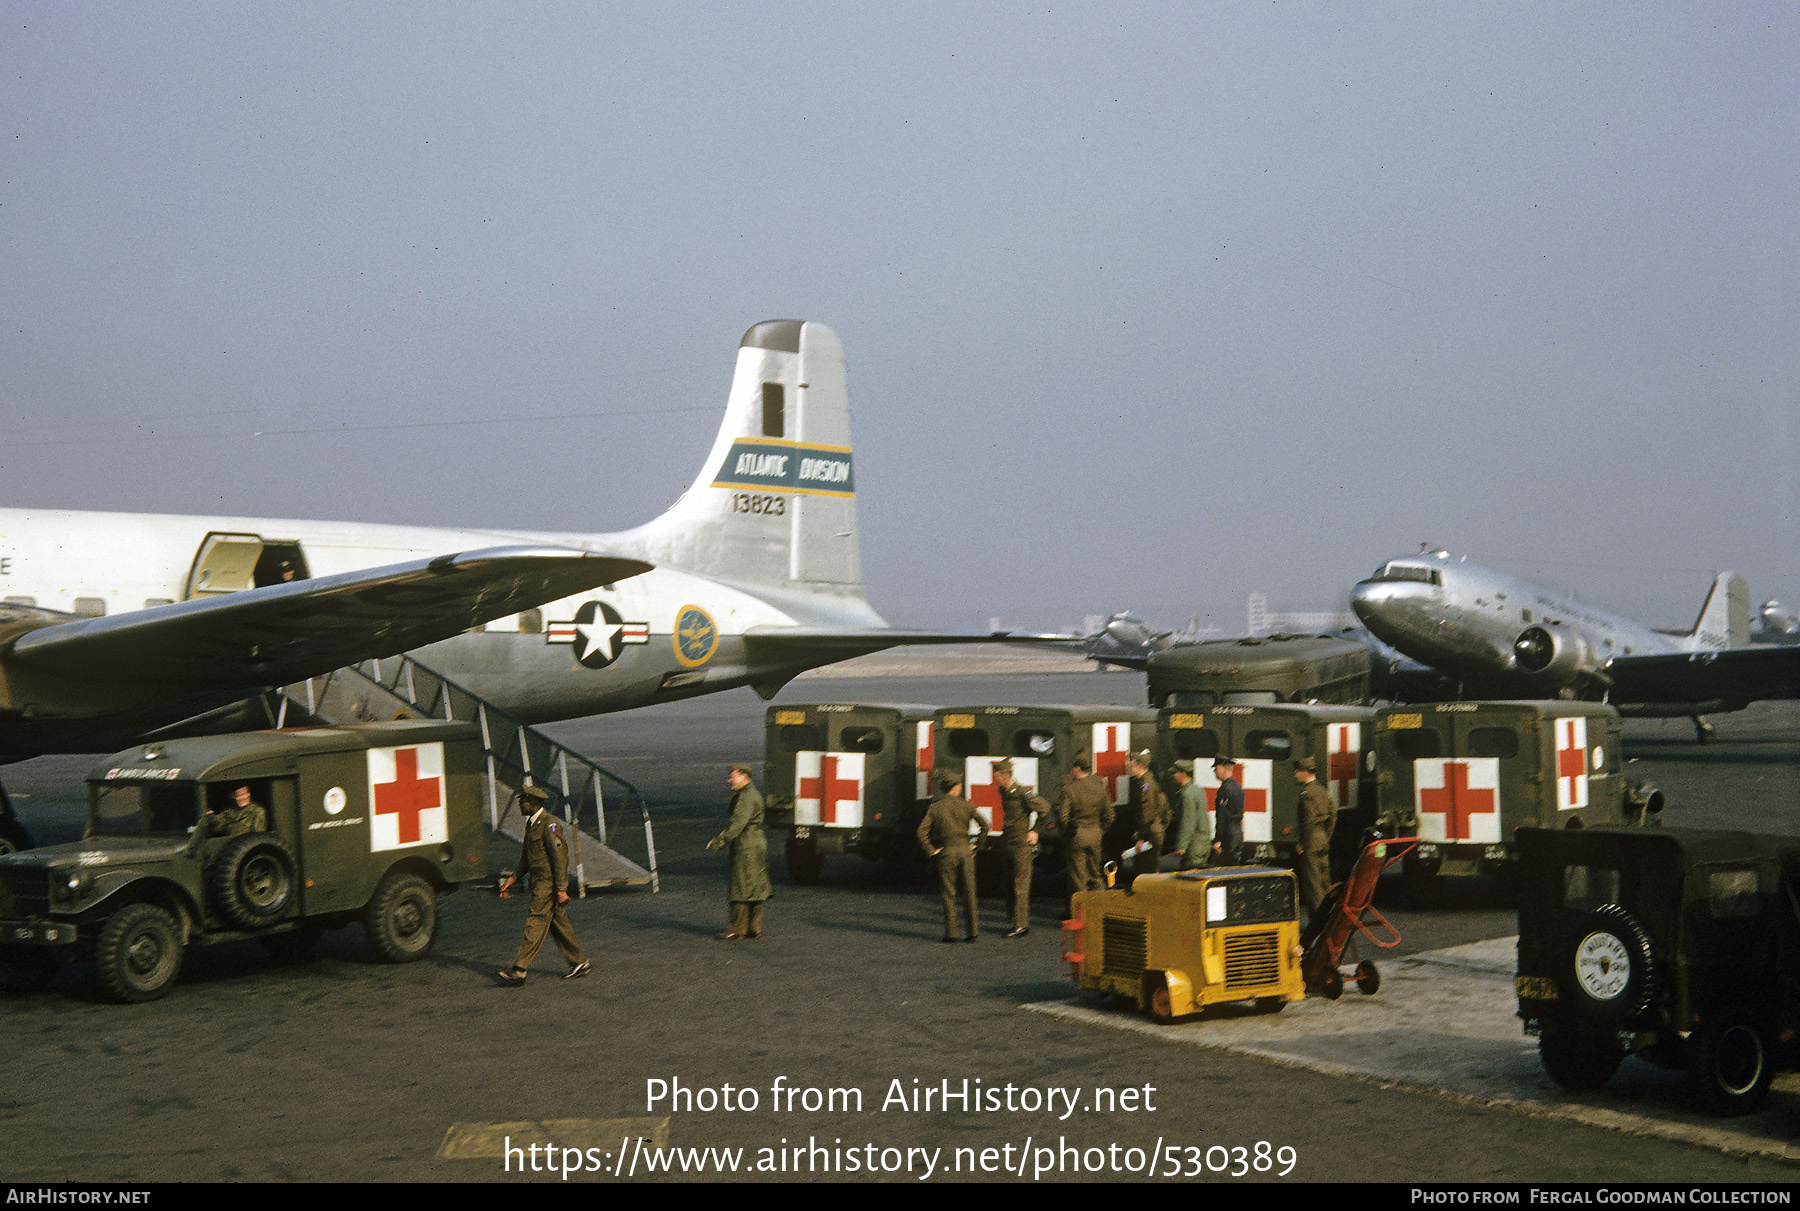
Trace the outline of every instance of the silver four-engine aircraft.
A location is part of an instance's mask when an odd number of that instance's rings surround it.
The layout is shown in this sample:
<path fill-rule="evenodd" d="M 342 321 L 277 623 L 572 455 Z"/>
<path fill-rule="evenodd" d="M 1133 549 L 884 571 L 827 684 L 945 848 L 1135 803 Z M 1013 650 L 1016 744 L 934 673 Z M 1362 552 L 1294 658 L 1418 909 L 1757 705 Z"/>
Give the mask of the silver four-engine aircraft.
<path fill-rule="evenodd" d="M 753 326 L 742 339 L 722 425 L 697 479 L 665 514 L 636 529 L 597 535 L 451 530 L 359 523 L 7 509 L 0 520 L 0 759 L 121 747 L 157 729 L 166 735 L 256 688 L 282 684 L 363 659 L 409 650 L 427 666 L 530 722 L 578 717 L 748 685 L 767 698 L 803 670 L 901 644 L 989 641 L 1009 637 L 891 630 L 864 599 L 843 350 L 831 329 L 808 321 L 770 321 Z"/>
<path fill-rule="evenodd" d="M 1729 571 L 1717 577 L 1691 633 L 1660 633 L 1438 549 L 1388 561 L 1351 590 L 1351 607 L 1370 632 L 1405 655 L 1438 670 L 1456 683 L 1463 698 L 1574 698 L 1610 701 L 1626 714 L 1694 717 L 1702 739 L 1710 735 L 1703 714 L 1741 709 L 1753 700 L 1800 697 L 1800 648 L 1750 647 L 1749 591 L 1743 577 Z"/>

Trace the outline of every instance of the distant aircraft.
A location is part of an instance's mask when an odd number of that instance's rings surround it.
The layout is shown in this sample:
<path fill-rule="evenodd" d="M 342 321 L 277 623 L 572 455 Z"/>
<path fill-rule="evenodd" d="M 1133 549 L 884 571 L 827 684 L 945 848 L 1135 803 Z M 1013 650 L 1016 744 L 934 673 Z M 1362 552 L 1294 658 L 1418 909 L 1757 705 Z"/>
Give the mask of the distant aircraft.
<path fill-rule="evenodd" d="M 1776 644 L 1800 644 L 1800 613 L 1785 607 L 1777 600 L 1768 600 L 1760 607 L 1751 636 L 1752 642 Z"/>
<path fill-rule="evenodd" d="M 806 321 L 769 321 L 751 327 L 741 341 L 723 422 L 697 479 L 665 514 L 630 531 L 592 535 L 448 530 L 359 523 L 7 509 L 0 513 L 0 759 L 121 747 L 156 728 L 172 733 L 251 688 L 283 684 L 359 660 L 411 649 L 420 662 L 531 723 L 587 715 L 748 685 L 766 698 L 803 670 L 901 644 L 993 641 L 1013 637 L 891 630 L 865 600 L 861 577 L 847 393 L 841 344 L 830 328 Z"/>
<path fill-rule="evenodd" d="M 1692 632 L 1672 635 L 1657 632 L 1438 549 L 1388 561 L 1351 591 L 1351 606 L 1370 632 L 1394 648 L 1452 678 L 1464 697 L 1574 698 L 1609 701 L 1627 715 L 1693 716 L 1702 740 L 1711 735 L 1703 714 L 1740 709 L 1758 699 L 1800 697 L 1800 648 L 1749 647 L 1749 593 L 1744 579 L 1731 571 L 1717 576 Z"/>

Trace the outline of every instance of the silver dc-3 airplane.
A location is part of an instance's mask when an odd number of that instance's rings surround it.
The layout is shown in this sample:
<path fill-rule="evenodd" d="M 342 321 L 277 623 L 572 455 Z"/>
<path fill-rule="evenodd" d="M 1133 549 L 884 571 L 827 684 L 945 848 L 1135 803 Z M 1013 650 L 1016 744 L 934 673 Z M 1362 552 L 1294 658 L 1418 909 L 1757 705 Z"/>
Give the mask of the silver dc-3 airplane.
<path fill-rule="evenodd" d="M 1730 571 L 1717 576 L 1692 632 L 1665 634 L 1547 591 L 1535 585 L 1437 549 L 1388 561 L 1351 590 L 1351 607 L 1369 631 L 1401 653 L 1446 675 L 1467 698 L 1572 698 L 1609 701 L 1627 715 L 1692 716 L 1703 740 L 1711 734 L 1703 714 L 1740 709 L 1755 700 L 1800 697 L 1800 649 L 1750 645 L 1749 591 L 1744 578 Z"/>
<path fill-rule="evenodd" d="M 848 402 L 841 343 L 828 327 L 808 321 L 769 321 L 751 327 L 741 341 L 722 425 L 697 479 L 665 514 L 632 530 L 594 535 L 434 529 L 363 523 L 7 509 L 0 519 L 0 759 L 121 748 L 152 732 L 168 736 L 205 717 L 209 731 L 247 691 L 288 683 L 363 659 L 410 650 L 424 665 L 532 723 L 607 712 L 747 685 L 767 698 L 803 670 L 902 644 L 1058 638 L 892 630 L 866 601 L 861 580 Z"/>

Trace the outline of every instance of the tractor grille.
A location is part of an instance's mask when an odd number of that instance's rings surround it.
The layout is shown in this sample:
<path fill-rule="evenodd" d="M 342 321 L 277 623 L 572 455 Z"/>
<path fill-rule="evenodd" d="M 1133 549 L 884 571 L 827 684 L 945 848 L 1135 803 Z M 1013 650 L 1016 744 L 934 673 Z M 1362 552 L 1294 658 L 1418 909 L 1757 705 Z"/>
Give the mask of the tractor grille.
<path fill-rule="evenodd" d="M 1279 939 L 1277 931 L 1240 932 L 1224 938 L 1225 988 L 1230 989 L 1264 986 L 1278 982 L 1281 976 Z"/>
<path fill-rule="evenodd" d="M 1129 976 L 1139 976 L 1145 971 L 1147 951 L 1147 920 L 1109 915 L 1103 918 L 1103 946 L 1102 969 L 1105 974 Z"/>

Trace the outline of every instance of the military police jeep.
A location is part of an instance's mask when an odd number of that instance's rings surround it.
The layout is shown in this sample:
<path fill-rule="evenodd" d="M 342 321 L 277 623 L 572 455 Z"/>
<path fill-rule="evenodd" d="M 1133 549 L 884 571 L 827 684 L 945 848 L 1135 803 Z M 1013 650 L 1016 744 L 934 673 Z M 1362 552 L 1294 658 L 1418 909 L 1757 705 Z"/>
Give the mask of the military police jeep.
<path fill-rule="evenodd" d="M 1521 830 L 1517 1011 L 1528 1033 L 1539 1036 L 1541 1060 L 1552 1079 L 1573 1092 L 1591 1092 L 1605 1086 L 1627 1055 L 1640 1055 L 1661 1067 L 1685 1069 L 1700 1107 L 1715 1114 L 1746 1114 L 1762 1102 L 1776 1070 L 1793 1067 L 1800 1010 L 1800 839 L 1708 830 L 1594 828 L 1581 830 Z"/>
<path fill-rule="evenodd" d="M 394 963 L 418 959 L 432 946 L 438 926 L 437 894 L 484 875 L 485 832 L 481 814 L 482 755 L 472 725 L 427 720 L 205 737 L 148 745 L 116 754 L 89 776 L 89 819 L 80 842 L 0 856 L 0 973 L 12 988 L 43 984 L 60 964 L 91 957 L 107 990 L 124 1002 L 161 997 L 179 971 L 185 946 L 255 938 L 283 958 L 303 955 L 325 930 L 361 920 L 373 950 Z M 239 787 L 267 811 L 266 830 L 227 835 L 220 821 Z"/>

